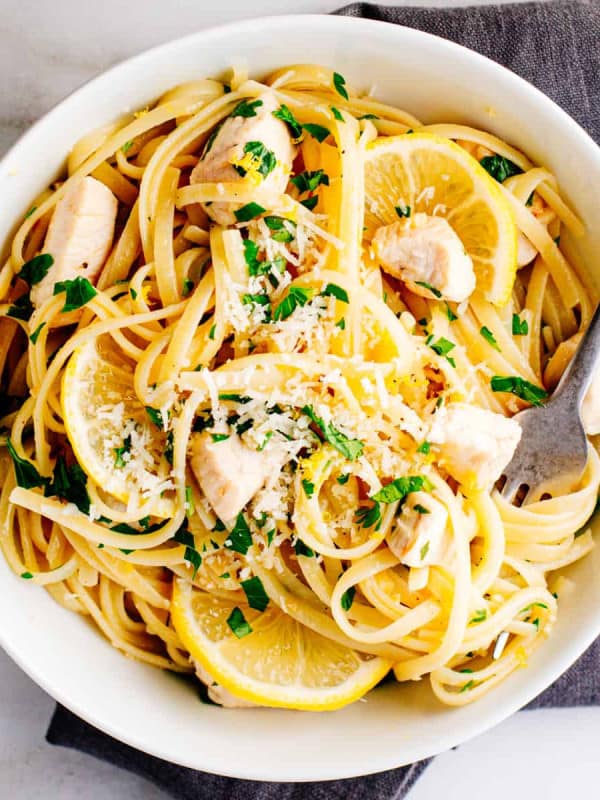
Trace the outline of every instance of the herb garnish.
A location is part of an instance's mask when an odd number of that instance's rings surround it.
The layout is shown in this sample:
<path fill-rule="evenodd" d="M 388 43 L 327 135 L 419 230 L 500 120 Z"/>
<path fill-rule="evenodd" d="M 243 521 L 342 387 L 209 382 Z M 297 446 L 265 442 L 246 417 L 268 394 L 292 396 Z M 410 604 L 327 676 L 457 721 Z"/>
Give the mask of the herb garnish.
<path fill-rule="evenodd" d="M 493 392 L 504 392 L 511 393 L 531 404 L 531 405 L 538 406 L 542 405 L 542 401 L 548 396 L 546 390 L 518 376 L 493 376 L 491 380 L 491 387 Z"/>
<path fill-rule="evenodd" d="M 364 443 L 357 439 L 350 439 L 340 431 L 331 423 L 327 423 L 315 413 L 313 407 L 309 405 L 304 405 L 302 410 L 318 428 L 324 439 L 350 461 L 354 461 L 362 454 L 364 447 Z"/>
<path fill-rule="evenodd" d="M 12 459 L 14 468 L 17 485 L 23 488 L 28 489 L 45 486 L 49 483 L 49 478 L 41 476 L 36 467 L 28 460 L 18 455 L 10 439 L 7 439 L 6 446 Z"/>
<path fill-rule="evenodd" d="M 236 637 L 240 639 L 249 634 L 252 633 L 252 628 L 245 618 L 243 613 L 240 608 L 236 606 L 232 611 L 227 620 L 228 625 Z"/>
<path fill-rule="evenodd" d="M 496 154 L 491 156 L 486 156 L 481 159 L 480 163 L 487 172 L 496 180 L 501 183 L 505 181 L 509 177 L 522 173 L 523 171 L 520 167 L 505 157 Z"/>
<path fill-rule="evenodd" d="M 349 99 L 348 94 L 346 87 L 346 83 L 345 78 L 340 74 L 334 71 L 333 76 L 333 84 L 335 89 L 343 98 L 347 100 Z"/>
<path fill-rule="evenodd" d="M 63 292 L 66 293 L 65 303 L 61 311 L 65 313 L 78 309 L 87 304 L 97 293 L 97 291 L 87 278 L 79 276 L 74 279 L 57 282 L 54 286 L 53 295 L 57 295 Z"/>
<path fill-rule="evenodd" d="M 17 276 L 26 282 L 30 287 L 42 281 L 55 261 L 51 254 L 40 254 L 25 262 Z"/>
<path fill-rule="evenodd" d="M 495 337 L 491 330 L 485 326 L 482 326 L 480 330 L 480 334 L 493 348 L 499 352 L 502 352 Z"/>
<path fill-rule="evenodd" d="M 415 281 L 415 284 L 424 288 L 431 292 L 436 298 L 441 299 L 442 295 L 441 291 L 432 286 L 430 283 L 423 281 Z"/>
<path fill-rule="evenodd" d="M 291 286 L 286 296 L 275 308 L 273 316 L 274 321 L 286 320 L 298 307 L 305 306 L 310 299 L 314 291 L 312 288 L 304 288 L 296 286 Z"/>
<path fill-rule="evenodd" d="M 518 313 L 513 313 L 512 318 L 512 332 L 513 336 L 518 336 L 527 335 L 529 331 L 528 321 L 525 319 L 522 321 Z"/>
<path fill-rule="evenodd" d="M 329 185 L 329 178 L 322 168 L 314 171 L 305 171 L 296 175 L 291 178 L 291 182 L 296 186 L 301 193 L 314 191 L 321 185 Z"/>
<path fill-rule="evenodd" d="M 340 301 L 345 303 L 349 303 L 348 293 L 343 288 L 336 284 L 328 283 L 325 287 L 321 292 L 321 296 L 334 296 Z"/>
<path fill-rule="evenodd" d="M 252 535 L 249 527 L 243 514 L 240 512 L 237 517 L 234 526 L 225 542 L 225 546 L 241 554 L 246 555 L 249 549 L 252 545 Z"/>
<path fill-rule="evenodd" d="M 349 611 L 353 603 L 356 591 L 355 587 L 351 585 L 342 595 L 340 601 L 341 606 L 344 611 Z"/>
<path fill-rule="evenodd" d="M 262 581 L 257 575 L 251 578 L 240 582 L 247 599 L 249 606 L 254 609 L 263 612 L 267 607 L 269 603 L 269 598 L 264 588 Z"/>
<path fill-rule="evenodd" d="M 243 100 L 234 108 L 230 115 L 232 117 L 238 117 L 248 118 L 257 116 L 256 109 L 257 108 L 263 105 L 263 101 L 259 99 L 253 101 Z"/>
<path fill-rule="evenodd" d="M 302 481 L 302 485 L 307 498 L 311 498 L 314 493 L 315 488 L 314 483 L 305 478 Z"/>
<path fill-rule="evenodd" d="M 238 222 L 246 222 L 255 218 L 264 213 L 266 209 L 257 203 L 252 201 L 233 212 Z"/>
<path fill-rule="evenodd" d="M 277 161 L 275 154 L 270 150 L 260 141 L 249 141 L 244 146 L 243 151 L 245 155 L 249 154 L 252 158 L 252 168 L 256 170 L 264 179 L 275 169 Z M 238 164 L 232 165 L 241 177 L 245 177 L 248 170 L 244 167 Z"/>
<path fill-rule="evenodd" d="M 411 206 L 408 205 L 404 207 L 400 206 L 395 206 L 395 210 L 399 218 L 409 218 L 411 215 Z"/>

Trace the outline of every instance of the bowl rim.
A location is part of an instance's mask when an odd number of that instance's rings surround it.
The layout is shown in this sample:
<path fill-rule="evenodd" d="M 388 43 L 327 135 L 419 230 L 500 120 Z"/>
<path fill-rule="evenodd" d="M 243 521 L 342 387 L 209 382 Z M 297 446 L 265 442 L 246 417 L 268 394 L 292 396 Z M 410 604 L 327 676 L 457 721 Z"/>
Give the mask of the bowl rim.
<path fill-rule="evenodd" d="M 349 764 L 343 772 L 323 769 L 309 773 L 295 765 L 286 765 L 285 771 L 277 766 L 275 777 L 259 769 L 225 769 L 222 763 L 198 765 L 157 743 L 144 741 L 142 737 L 91 712 L 84 705 L 70 699 L 69 692 L 55 686 L 47 679 L 41 666 L 30 664 L 8 638 L 0 624 L 0 645 L 10 657 L 31 679 L 54 699 L 84 721 L 106 734 L 142 752 L 181 766 L 239 779 L 296 782 L 334 780 L 373 774 L 437 755 L 490 729 L 510 716 L 542 692 L 572 665 L 600 633 L 600 613 L 596 623 L 578 632 L 561 652 L 538 670 L 537 680 L 529 682 L 512 692 L 510 701 L 500 705 L 475 723 L 461 727 L 462 733 L 441 738 L 435 748 L 425 746 L 410 763 L 396 757 L 390 751 L 367 765 Z M 328 14 L 283 14 L 253 17 L 201 29 L 154 46 L 121 60 L 82 83 L 29 126 L 9 148 L 0 160 L 0 171 L 22 150 L 26 153 L 31 138 L 50 121 L 60 116 L 70 104 L 118 75 L 124 67 L 148 61 L 197 41 L 201 42 L 257 28 L 283 28 L 287 25 L 319 25 L 333 29 L 361 29 L 366 33 L 387 30 L 390 36 L 412 38 L 416 41 L 433 41 L 442 54 L 455 55 L 470 59 L 474 66 L 499 74 L 512 90 L 526 94 L 558 119 L 577 142 L 577 146 L 586 149 L 600 169 L 600 148 L 587 132 L 560 106 L 535 86 L 502 65 L 464 46 L 424 31 L 385 21 Z"/>

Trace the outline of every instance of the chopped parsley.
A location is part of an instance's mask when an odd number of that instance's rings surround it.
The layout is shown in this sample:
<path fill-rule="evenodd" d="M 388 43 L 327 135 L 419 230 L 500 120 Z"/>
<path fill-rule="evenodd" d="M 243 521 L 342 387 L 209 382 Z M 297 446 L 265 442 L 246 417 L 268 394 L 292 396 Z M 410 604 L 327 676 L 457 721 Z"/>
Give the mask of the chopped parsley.
<path fill-rule="evenodd" d="M 373 506 L 360 506 L 355 513 L 355 522 L 363 528 L 369 528 L 375 526 L 375 530 L 379 529 L 381 522 L 381 510 L 380 503 L 375 502 Z"/>
<path fill-rule="evenodd" d="M 277 216 L 266 216 L 264 219 L 265 223 L 272 232 L 272 236 L 273 240 L 284 243 L 288 243 L 294 239 L 294 234 L 289 230 L 289 226 L 295 229 L 295 223 L 291 220 Z"/>
<path fill-rule="evenodd" d="M 25 321 L 29 320 L 33 312 L 33 306 L 31 302 L 29 293 L 25 293 L 16 299 L 7 311 L 7 316 Z"/>
<path fill-rule="evenodd" d="M 27 571 L 20 574 L 20 577 L 27 580 L 31 579 L 34 577 L 32 573 Z"/>
<path fill-rule="evenodd" d="M 345 303 L 349 303 L 349 299 L 348 294 L 346 290 L 336 284 L 328 283 L 325 287 L 321 292 L 321 296 L 334 296 L 340 301 Z"/>
<path fill-rule="evenodd" d="M 472 679 L 465 683 L 460 690 L 460 694 L 461 693 L 471 690 L 475 685 L 475 681 Z"/>
<path fill-rule="evenodd" d="M 218 394 L 218 399 L 222 401 L 229 401 L 244 404 L 250 402 L 252 398 L 238 393 L 228 393 L 222 392 Z"/>
<path fill-rule="evenodd" d="M 66 297 L 65 302 L 61 311 L 65 313 L 78 309 L 84 306 L 98 293 L 88 279 L 79 276 L 72 280 L 67 280 L 55 283 L 53 293 L 55 296 L 65 291 Z"/>
<path fill-rule="evenodd" d="M 54 262 L 52 255 L 48 254 L 40 254 L 25 262 L 17 276 L 24 281 L 31 287 L 39 283 L 44 279 Z"/>
<path fill-rule="evenodd" d="M 428 344 L 435 353 L 444 358 L 454 367 L 456 367 L 455 359 L 448 354 L 457 346 L 457 345 L 444 337 L 440 337 L 437 341 L 431 341 L 432 337 L 429 337 Z"/>
<path fill-rule="evenodd" d="M 487 619 L 487 609 L 481 609 L 476 611 L 474 615 L 469 622 L 469 624 L 477 624 L 482 622 Z"/>
<path fill-rule="evenodd" d="M 313 192 L 321 185 L 329 185 L 329 178 L 322 168 L 314 171 L 304 171 L 292 177 L 291 181 L 298 189 L 301 193 L 306 192 Z"/>
<path fill-rule="evenodd" d="M 37 341 L 42 329 L 45 325 L 47 323 L 43 322 L 42 321 L 37 327 L 34 332 L 30 334 L 29 338 L 32 343 L 36 344 Z"/>
<path fill-rule="evenodd" d="M 24 219 L 27 219 L 34 214 L 37 209 L 37 206 L 32 206 L 26 213 L 24 217 Z"/>
<path fill-rule="evenodd" d="M 7 439 L 6 446 L 12 459 L 14 468 L 17 485 L 23 488 L 28 489 L 45 486 L 49 483 L 49 479 L 40 475 L 35 466 L 27 459 L 20 457 L 16 451 L 10 439 Z"/>
<path fill-rule="evenodd" d="M 284 103 L 277 110 L 272 112 L 273 116 L 284 122 L 287 126 L 293 139 L 297 142 L 302 138 L 302 125 L 298 122 L 289 108 Z"/>
<path fill-rule="evenodd" d="M 418 475 L 396 478 L 369 498 L 376 502 L 388 504 L 403 500 L 408 494 L 419 491 L 427 490 L 431 490 L 431 482 L 424 476 Z"/>
<path fill-rule="evenodd" d="M 313 483 L 307 479 L 302 479 L 302 485 L 305 493 L 308 498 L 312 497 L 314 493 L 315 487 Z"/>
<path fill-rule="evenodd" d="M 330 106 L 330 109 L 335 119 L 339 121 L 344 122 L 345 121 L 343 115 L 340 111 L 340 110 L 333 106 Z"/>
<path fill-rule="evenodd" d="M 184 556 L 184 560 L 193 566 L 193 571 L 192 580 L 196 575 L 202 563 L 202 557 L 196 548 L 193 535 L 188 529 L 188 524 L 186 519 L 178 530 L 174 535 L 173 540 L 185 546 Z"/>
<path fill-rule="evenodd" d="M 186 277 L 183 282 L 182 292 L 182 296 L 185 297 L 189 296 L 193 290 L 195 285 L 194 281 Z"/>
<path fill-rule="evenodd" d="M 356 591 L 355 587 L 351 585 L 342 595 L 340 601 L 341 606 L 344 611 L 349 611 L 353 603 Z"/>
<path fill-rule="evenodd" d="M 357 118 L 360 120 L 377 120 L 381 118 L 379 116 L 372 113 L 367 113 Z"/>
<path fill-rule="evenodd" d="M 335 326 L 339 328 L 341 330 L 345 330 L 346 326 L 346 322 L 344 317 L 341 317 L 335 324 Z"/>
<path fill-rule="evenodd" d="M 234 212 L 237 222 L 246 222 L 255 218 L 263 214 L 266 210 L 264 207 L 255 202 L 251 201 Z"/>
<path fill-rule="evenodd" d="M 82 513 L 89 514 L 91 500 L 86 488 L 87 482 L 87 476 L 77 462 L 67 466 L 65 459 L 59 456 L 54 467 L 52 481 L 45 486 L 44 496 L 55 496 L 75 504 Z"/>
<path fill-rule="evenodd" d="M 251 633 L 253 629 L 252 628 L 245 618 L 243 613 L 240 608 L 235 606 L 227 620 L 228 625 L 236 637 L 240 639 Z"/>
<path fill-rule="evenodd" d="M 350 477 L 350 473 L 346 473 L 337 477 L 337 483 L 341 485 L 345 485 L 348 481 Z"/>
<path fill-rule="evenodd" d="M 147 414 L 150 419 L 158 428 L 163 429 L 165 428 L 163 417 L 161 411 L 150 406 L 146 406 L 145 409 Z"/>
<path fill-rule="evenodd" d="M 493 376 L 490 383 L 492 391 L 497 392 L 504 392 L 511 393 L 531 404 L 531 405 L 538 406 L 542 405 L 542 401 L 548 396 L 546 390 L 518 376 Z"/>
<path fill-rule="evenodd" d="M 209 339 L 213 340 L 215 339 L 216 325 L 217 324 L 213 324 L 210 329 L 208 337 Z"/>
<path fill-rule="evenodd" d="M 419 514 L 424 515 L 429 514 L 431 513 L 429 509 L 420 504 L 415 504 L 413 507 L 415 511 Z M 420 557 L 424 558 L 424 555 Z"/>
<path fill-rule="evenodd" d="M 351 461 L 355 460 L 362 454 L 364 447 L 364 443 L 357 439 L 351 439 L 334 427 L 332 423 L 327 423 L 321 418 L 316 415 L 312 406 L 306 405 L 301 409 L 319 429 L 324 439 L 346 458 Z"/>
<path fill-rule="evenodd" d="M 296 556 L 301 556 L 310 558 L 315 557 L 315 552 L 309 547 L 300 539 L 297 539 L 294 545 L 294 548 Z"/>
<path fill-rule="evenodd" d="M 426 541 L 424 545 L 421 547 L 420 552 L 420 558 L 422 562 L 426 557 L 428 553 L 430 545 L 430 541 Z"/>
<path fill-rule="evenodd" d="M 267 607 L 269 603 L 269 598 L 264 588 L 262 581 L 257 575 L 251 578 L 240 582 L 247 599 L 249 606 L 254 609 L 263 612 Z"/>
<path fill-rule="evenodd" d="M 436 298 L 441 299 L 442 295 L 441 291 L 440 291 L 434 287 L 429 283 L 424 281 L 415 281 L 415 284 L 424 288 L 431 292 Z"/>
<path fill-rule="evenodd" d="M 347 90 L 345 78 L 340 74 L 334 71 L 333 76 L 333 85 L 338 94 L 348 101 L 349 98 Z"/>
<path fill-rule="evenodd" d="M 268 442 L 272 437 L 273 435 L 273 431 L 268 431 L 265 435 L 264 439 L 261 443 L 257 448 L 257 452 L 262 452 L 265 448 Z"/>
<path fill-rule="evenodd" d="M 213 442 L 219 442 L 224 441 L 230 438 L 230 434 L 215 433 L 211 433 L 211 437 Z"/>
<path fill-rule="evenodd" d="M 451 322 L 455 321 L 459 318 L 458 317 L 454 311 L 452 310 L 447 301 L 445 301 L 446 314 L 449 321 Z"/>
<path fill-rule="evenodd" d="M 316 206 L 318 202 L 318 196 L 316 195 L 299 201 L 301 205 L 302 205 L 310 211 L 313 211 Z"/>
<path fill-rule="evenodd" d="M 403 207 L 401 206 L 395 206 L 395 210 L 399 218 L 409 218 L 411 215 L 411 206 L 408 205 Z"/>
<path fill-rule="evenodd" d="M 499 352 L 501 352 L 501 349 L 494 335 L 490 329 L 483 325 L 480 330 L 480 334 L 493 348 Z"/>
<path fill-rule="evenodd" d="M 505 181 L 509 177 L 520 174 L 524 171 L 510 160 L 502 156 L 496 154 L 491 156 L 486 156 L 481 159 L 480 163 L 487 172 L 496 180 L 501 183 Z"/>
<path fill-rule="evenodd" d="M 304 288 L 296 286 L 291 286 L 286 296 L 275 308 L 273 316 L 274 321 L 286 320 L 298 307 L 305 306 L 310 299 L 314 291 L 312 288 Z"/>
<path fill-rule="evenodd" d="M 421 453 L 426 455 L 430 453 L 431 447 L 431 443 L 427 441 L 423 441 L 417 448 L 417 452 Z"/>
<path fill-rule="evenodd" d="M 234 108 L 230 115 L 232 117 L 238 117 L 248 118 L 257 116 L 256 109 L 257 108 L 263 105 L 263 101 L 259 99 L 253 101 L 243 100 Z"/>
<path fill-rule="evenodd" d="M 225 542 L 225 546 L 245 556 L 252 545 L 252 535 L 249 527 L 243 514 L 240 512 L 237 517 L 234 526 Z"/>
<path fill-rule="evenodd" d="M 275 169 L 277 161 L 275 154 L 270 150 L 260 141 L 249 141 L 244 146 L 243 151 L 245 155 L 250 155 L 252 162 L 252 168 L 256 170 L 264 179 Z M 248 170 L 244 167 L 238 164 L 232 165 L 241 177 L 245 177 Z"/>
<path fill-rule="evenodd" d="M 136 300 L 138 295 L 137 291 L 133 288 L 131 287 L 129 291 L 130 291 L 130 295 L 133 300 Z"/>
<path fill-rule="evenodd" d="M 329 129 L 321 125 L 313 123 L 307 123 L 302 125 L 302 128 L 321 143 L 330 135 Z"/>
<path fill-rule="evenodd" d="M 133 145 L 133 141 L 131 140 L 127 140 L 121 147 L 121 151 L 124 155 L 125 154 L 130 150 Z"/>
<path fill-rule="evenodd" d="M 512 332 L 513 336 L 518 336 L 527 335 L 529 331 L 528 320 L 521 320 L 518 313 L 513 313 L 512 318 Z"/>
<path fill-rule="evenodd" d="M 126 466 L 127 462 L 123 457 L 126 454 L 130 453 L 131 449 L 131 435 L 128 435 L 123 441 L 123 445 L 120 447 L 114 448 L 115 456 L 115 467 L 122 468 Z"/>

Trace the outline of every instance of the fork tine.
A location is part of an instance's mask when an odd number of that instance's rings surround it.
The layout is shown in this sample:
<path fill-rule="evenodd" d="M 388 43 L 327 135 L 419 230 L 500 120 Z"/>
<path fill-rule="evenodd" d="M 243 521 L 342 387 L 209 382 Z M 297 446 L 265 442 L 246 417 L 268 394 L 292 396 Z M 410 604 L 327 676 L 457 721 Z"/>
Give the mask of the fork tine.
<path fill-rule="evenodd" d="M 514 477 L 506 476 L 506 481 L 500 492 L 501 496 L 509 503 L 513 503 L 518 491 L 522 484 L 522 481 Z"/>

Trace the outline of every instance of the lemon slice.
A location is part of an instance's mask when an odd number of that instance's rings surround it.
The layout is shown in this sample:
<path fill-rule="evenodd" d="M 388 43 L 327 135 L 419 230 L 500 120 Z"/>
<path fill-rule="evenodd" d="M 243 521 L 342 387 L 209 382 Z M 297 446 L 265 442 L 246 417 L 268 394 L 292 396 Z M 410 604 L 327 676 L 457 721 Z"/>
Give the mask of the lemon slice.
<path fill-rule="evenodd" d="M 78 462 L 87 475 L 94 480 L 100 489 L 125 504 L 140 508 L 141 516 L 149 514 L 165 518 L 172 514 L 174 504 L 169 494 L 173 487 L 170 478 L 171 467 L 164 455 L 167 435 L 151 421 L 144 406 L 138 399 L 134 390 L 134 368 L 112 344 L 108 335 L 90 341 L 74 351 L 67 365 L 62 383 L 61 402 L 66 432 Z"/>
<path fill-rule="evenodd" d="M 360 698 L 383 678 L 390 669 L 391 662 L 379 657 L 363 655 L 341 644 L 336 643 L 311 630 L 284 613 L 271 602 L 264 611 L 253 610 L 248 605 L 195 589 L 187 580 L 175 579 L 171 612 L 176 631 L 194 659 L 223 687 L 239 698 L 266 706 L 318 711 L 340 708 Z M 243 636 L 238 638 L 231 625 Z"/>
<path fill-rule="evenodd" d="M 498 306 L 505 304 L 510 297 L 517 269 L 517 231 L 512 212 L 497 183 L 472 156 L 449 139 L 425 133 L 377 138 L 367 149 L 365 173 L 365 237 L 369 242 L 377 228 L 397 221 L 399 217 L 396 207 L 412 215 L 419 212 L 444 217 L 456 232 L 473 262 L 478 289 L 487 300 Z"/>

